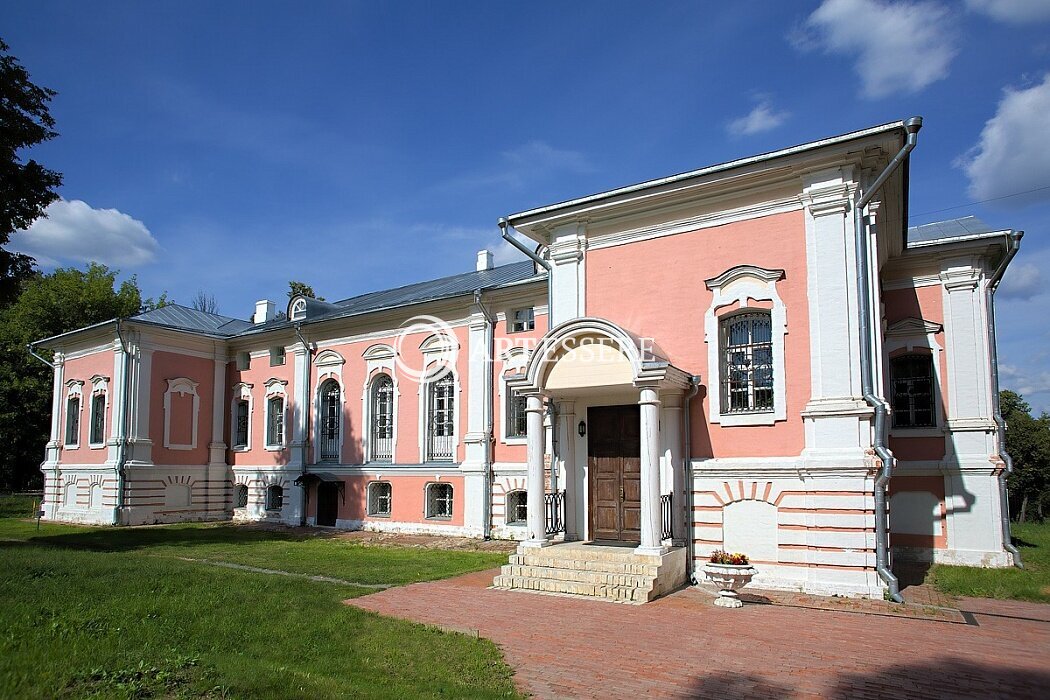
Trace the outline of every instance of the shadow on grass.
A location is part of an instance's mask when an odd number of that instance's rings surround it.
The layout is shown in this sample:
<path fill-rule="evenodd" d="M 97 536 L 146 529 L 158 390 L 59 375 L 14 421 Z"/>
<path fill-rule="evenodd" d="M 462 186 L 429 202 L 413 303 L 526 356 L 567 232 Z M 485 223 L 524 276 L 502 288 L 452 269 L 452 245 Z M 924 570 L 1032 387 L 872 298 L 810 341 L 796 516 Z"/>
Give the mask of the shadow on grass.
<path fill-rule="evenodd" d="M 793 685 L 785 677 L 785 669 L 775 669 L 776 680 L 753 673 L 721 672 L 701 677 L 696 680 L 689 696 L 699 698 L 786 698 L 818 694 L 822 697 L 845 700 L 860 697 L 888 697 L 954 698 L 967 697 L 1030 698 L 1043 696 L 1050 683 L 1050 672 L 1018 670 L 956 659 L 946 659 L 939 662 L 895 665 L 866 673 L 841 673 L 827 684 L 817 688 L 812 683 Z"/>

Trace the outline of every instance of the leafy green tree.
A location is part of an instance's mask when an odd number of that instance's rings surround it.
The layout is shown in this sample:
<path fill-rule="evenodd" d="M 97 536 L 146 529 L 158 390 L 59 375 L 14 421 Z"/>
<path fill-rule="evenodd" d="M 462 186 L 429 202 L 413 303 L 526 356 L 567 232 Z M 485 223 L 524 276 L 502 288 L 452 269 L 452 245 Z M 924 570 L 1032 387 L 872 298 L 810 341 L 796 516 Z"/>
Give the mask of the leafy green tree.
<path fill-rule="evenodd" d="M 303 282 L 294 280 L 289 282 L 289 286 L 288 297 L 291 298 L 297 295 L 301 294 L 306 297 L 320 301 L 325 301 L 324 297 L 317 296 L 312 286 Z"/>
<path fill-rule="evenodd" d="M 1038 417 L 1032 417 L 1030 405 L 1019 395 L 1013 391 L 1005 390 L 1000 393 L 1001 412 L 1007 423 L 1006 441 L 1007 449 L 1013 460 L 1014 470 L 1009 479 L 1011 511 L 1021 523 L 1030 518 L 1043 519 L 1046 509 L 1050 507 L 1050 415 L 1044 412 Z"/>
<path fill-rule="evenodd" d="M 137 314 L 143 306 L 140 290 L 134 277 L 116 286 L 117 272 L 93 263 L 85 270 L 62 267 L 47 275 L 38 274 L 23 282 L 21 293 L 13 304 L 0 311 L 0 443 L 5 447 L 0 453 L 0 488 L 38 487 L 42 479 L 39 467 L 50 432 L 51 397 L 53 377 L 52 369 L 30 355 L 26 346 L 31 342 L 118 317 L 127 317 Z M 42 349 L 40 354 L 50 359 L 50 352 Z"/>
<path fill-rule="evenodd" d="M 62 182 L 61 174 L 42 166 L 33 159 L 23 162 L 20 151 L 58 136 L 49 109 L 49 102 L 56 93 L 52 90 L 35 85 L 26 70 L 15 57 L 8 54 L 9 46 L 0 39 L 0 309 L 12 303 L 18 292 L 19 282 L 33 276 L 35 261 L 29 256 L 4 249 L 14 231 L 29 227 L 33 221 L 45 215 L 45 208 L 59 197 L 55 190 Z"/>

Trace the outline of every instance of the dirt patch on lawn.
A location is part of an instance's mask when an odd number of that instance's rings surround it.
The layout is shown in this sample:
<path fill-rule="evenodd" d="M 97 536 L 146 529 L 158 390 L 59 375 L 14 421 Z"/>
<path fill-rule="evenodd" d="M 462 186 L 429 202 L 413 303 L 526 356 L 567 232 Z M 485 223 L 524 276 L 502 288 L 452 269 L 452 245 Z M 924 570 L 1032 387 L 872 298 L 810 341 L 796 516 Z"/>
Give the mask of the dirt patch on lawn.
<path fill-rule="evenodd" d="M 487 540 L 457 537 L 362 531 L 340 532 L 334 537 L 364 544 L 450 550 L 502 552 L 507 553 L 515 551 L 518 542 L 506 540 Z"/>

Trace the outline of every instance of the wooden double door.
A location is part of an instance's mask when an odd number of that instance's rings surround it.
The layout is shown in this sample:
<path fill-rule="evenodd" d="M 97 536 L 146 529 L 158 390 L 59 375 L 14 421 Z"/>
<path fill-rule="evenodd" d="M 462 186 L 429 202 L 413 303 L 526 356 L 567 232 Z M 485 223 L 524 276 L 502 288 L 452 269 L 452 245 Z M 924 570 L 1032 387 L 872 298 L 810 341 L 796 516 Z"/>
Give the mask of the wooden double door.
<path fill-rule="evenodd" d="M 636 405 L 616 406 L 592 407 L 588 409 L 588 451 L 590 536 L 592 540 L 608 540 L 640 543 L 640 407 Z"/>

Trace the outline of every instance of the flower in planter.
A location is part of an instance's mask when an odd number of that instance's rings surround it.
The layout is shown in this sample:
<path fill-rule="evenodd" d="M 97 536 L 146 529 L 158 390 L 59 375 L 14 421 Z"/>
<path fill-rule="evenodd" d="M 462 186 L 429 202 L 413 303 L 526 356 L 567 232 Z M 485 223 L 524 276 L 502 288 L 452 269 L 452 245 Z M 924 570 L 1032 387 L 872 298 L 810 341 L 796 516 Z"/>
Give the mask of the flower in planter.
<path fill-rule="evenodd" d="M 710 556 L 709 562 L 713 564 L 745 565 L 749 564 L 749 559 L 744 553 L 730 553 L 723 550 L 715 550 Z"/>

